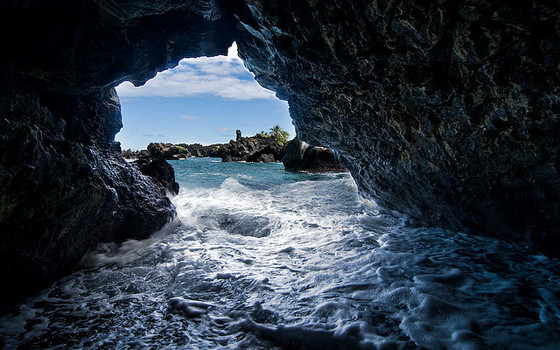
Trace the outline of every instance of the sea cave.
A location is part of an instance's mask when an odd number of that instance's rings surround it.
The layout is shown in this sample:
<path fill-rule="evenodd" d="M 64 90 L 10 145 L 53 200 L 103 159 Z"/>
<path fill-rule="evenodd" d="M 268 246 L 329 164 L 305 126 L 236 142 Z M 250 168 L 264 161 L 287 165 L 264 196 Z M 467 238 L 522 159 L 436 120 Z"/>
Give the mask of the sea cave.
<path fill-rule="evenodd" d="M 115 348 L 394 349 L 487 348 L 554 349 L 560 347 L 560 268 L 558 248 L 560 244 L 560 3 L 546 0 L 519 2 L 466 0 L 416 1 L 273 1 L 250 0 L 118 1 L 97 0 L 9 1 L 0 4 L 0 25 L 5 49 L 1 57 L 0 104 L 0 265 L 3 288 L 0 319 L 0 346 L 7 348 Z M 116 135 L 122 127 L 120 102 L 115 87 L 127 80 L 138 86 L 185 58 L 225 55 L 235 41 L 241 58 L 260 84 L 288 103 L 299 140 L 332 149 L 349 173 L 337 174 L 284 173 L 281 164 L 257 165 L 233 163 L 221 168 L 210 160 L 170 161 L 182 190 L 174 197 L 154 178 L 144 174 L 123 159 Z M 203 185 L 192 177 L 202 166 L 207 181 Z"/>

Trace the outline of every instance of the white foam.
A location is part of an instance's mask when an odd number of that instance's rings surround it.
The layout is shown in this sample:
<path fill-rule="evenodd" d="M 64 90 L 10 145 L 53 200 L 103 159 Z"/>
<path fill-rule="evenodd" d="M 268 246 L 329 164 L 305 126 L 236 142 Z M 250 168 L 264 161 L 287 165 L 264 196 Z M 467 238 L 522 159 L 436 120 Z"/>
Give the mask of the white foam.
<path fill-rule="evenodd" d="M 0 335 L 10 347 L 49 348 L 53 338 L 66 340 L 65 348 L 114 348 L 139 347 L 210 349 L 219 348 L 250 348 L 261 349 L 285 347 L 375 349 L 429 348 L 464 349 L 502 348 L 513 349 L 556 349 L 560 343 L 560 326 L 558 261 L 540 256 L 526 256 L 513 247 L 495 240 L 436 229 L 406 227 L 403 219 L 380 215 L 373 204 L 359 199 L 354 185 L 346 174 L 256 189 L 229 177 L 218 187 L 183 190 L 173 199 L 181 224 L 172 231 L 144 241 L 130 241 L 120 246 L 106 245 L 89 257 L 89 269 L 63 280 L 25 304 L 20 313 L 0 319 Z"/>

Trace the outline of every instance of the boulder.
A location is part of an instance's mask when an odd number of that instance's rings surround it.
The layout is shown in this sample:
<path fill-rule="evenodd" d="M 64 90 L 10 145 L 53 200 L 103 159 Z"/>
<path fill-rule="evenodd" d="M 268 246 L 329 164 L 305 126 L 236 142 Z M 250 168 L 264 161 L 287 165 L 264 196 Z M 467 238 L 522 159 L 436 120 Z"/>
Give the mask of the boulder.
<path fill-rule="evenodd" d="M 326 172 L 327 171 L 347 171 L 336 158 L 334 152 L 324 147 L 316 146 L 311 146 L 297 138 L 295 138 L 288 143 L 286 147 L 286 153 L 282 160 L 286 170 L 295 171 Z"/>
<path fill-rule="evenodd" d="M 154 179 L 157 184 L 161 186 L 164 190 L 176 195 L 179 191 L 179 184 L 175 180 L 175 175 L 173 167 L 162 157 L 156 157 L 152 158 L 141 158 L 132 163 L 139 169 L 141 173 Z"/>
<path fill-rule="evenodd" d="M 160 158 L 169 160 L 182 159 L 189 157 L 191 154 L 187 148 L 179 145 L 175 145 L 170 143 L 151 143 L 147 146 L 147 150 L 150 156 L 154 158 Z"/>

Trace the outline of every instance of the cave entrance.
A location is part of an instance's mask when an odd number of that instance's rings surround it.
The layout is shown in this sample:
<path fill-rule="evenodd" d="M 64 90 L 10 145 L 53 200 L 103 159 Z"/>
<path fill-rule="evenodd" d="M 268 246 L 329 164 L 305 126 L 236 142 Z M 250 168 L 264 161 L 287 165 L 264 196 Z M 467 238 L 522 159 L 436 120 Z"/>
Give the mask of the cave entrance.
<path fill-rule="evenodd" d="M 269 131 L 273 126 L 278 125 L 290 134 L 290 138 L 295 137 L 295 131 L 289 115 L 287 102 L 278 99 L 273 92 L 260 86 L 244 65 L 237 53 L 237 46 L 234 42 L 227 56 L 188 58 L 181 60 L 176 67 L 159 73 L 141 87 L 134 87 L 132 83 L 125 82 L 118 86 L 117 90 L 121 103 L 124 127 L 116 136 L 123 150 L 129 149 L 136 150 L 145 149 L 150 142 L 179 143 L 199 143 L 204 145 L 216 143 L 225 143 L 236 136 L 235 130 L 240 129 L 244 136 L 251 136 L 261 131 Z"/>

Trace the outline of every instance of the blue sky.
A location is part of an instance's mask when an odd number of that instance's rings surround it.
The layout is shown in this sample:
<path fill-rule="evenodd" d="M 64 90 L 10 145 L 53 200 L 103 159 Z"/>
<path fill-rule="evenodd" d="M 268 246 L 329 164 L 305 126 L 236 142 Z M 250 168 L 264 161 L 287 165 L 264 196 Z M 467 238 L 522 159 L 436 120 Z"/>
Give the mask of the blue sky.
<path fill-rule="evenodd" d="M 244 136 L 251 136 L 261 131 L 267 131 L 273 126 L 277 124 L 290 133 L 291 138 L 295 136 L 295 131 L 289 116 L 287 102 L 277 99 L 272 91 L 266 90 L 258 84 L 237 55 L 237 49 L 235 43 L 225 56 L 191 58 L 181 60 L 177 67 L 160 73 L 141 87 L 135 87 L 129 82 L 123 83 L 116 88 L 121 102 L 124 128 L 116 135 L 116 140 L 120 142 L 122 149 L 145 149 L 150 142 L 193 143 L 209 144 L 216 143 L 224 143 L 235 138 L 235 130 L 240 129 Z"/>

